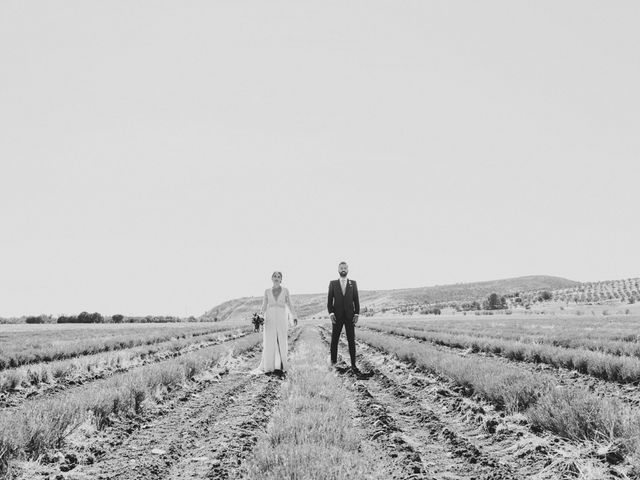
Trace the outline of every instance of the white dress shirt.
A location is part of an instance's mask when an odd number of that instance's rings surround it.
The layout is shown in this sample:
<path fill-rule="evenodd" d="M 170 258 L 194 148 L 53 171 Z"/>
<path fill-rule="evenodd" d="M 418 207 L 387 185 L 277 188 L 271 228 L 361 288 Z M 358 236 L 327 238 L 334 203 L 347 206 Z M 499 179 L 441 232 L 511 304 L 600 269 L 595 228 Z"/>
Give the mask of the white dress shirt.
<path fill-rule="evenodd" d="M 343 295 L 345 295 L 346 291 L 347 279 L 347 277 L 341 277 L 339 278 Z"/>

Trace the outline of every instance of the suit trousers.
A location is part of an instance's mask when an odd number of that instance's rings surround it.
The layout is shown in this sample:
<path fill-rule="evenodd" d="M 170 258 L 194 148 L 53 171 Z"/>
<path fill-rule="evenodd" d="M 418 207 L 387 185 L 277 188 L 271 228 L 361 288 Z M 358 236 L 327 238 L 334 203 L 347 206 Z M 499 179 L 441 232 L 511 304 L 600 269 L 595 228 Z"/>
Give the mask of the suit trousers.
<path fill-rule="evenodd" d="M 334 365 L 337 361 L 337 355 L 338 345 L 343 326 L 344 326 L 347 338 L 351 363 L 354 368 L 356 365 L 356 356 L 355 333 L 355 329 L 353 321 L 354 320 L 336 319 L 336 322 L 332 326 L 332 333 L 330 351 L 331 361 Z"/>

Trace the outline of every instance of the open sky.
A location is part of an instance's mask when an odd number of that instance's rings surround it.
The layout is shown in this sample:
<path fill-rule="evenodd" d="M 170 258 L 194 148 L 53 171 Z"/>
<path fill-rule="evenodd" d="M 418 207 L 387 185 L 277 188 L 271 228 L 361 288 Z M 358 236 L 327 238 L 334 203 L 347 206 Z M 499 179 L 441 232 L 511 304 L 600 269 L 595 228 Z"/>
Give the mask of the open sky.
<path fill-rule="evenodd" d="M 640 4 L 635 1 L 453 1 L 109 0 L 3 0 L 0 4 L 0 315 L 99 313 L 196 315 L 229 298 L 259 295 L 269 286 L 272 270 L 284 271 L 284 284 L 293 293 L 323 292 L 336 273 L 338 261 L 346 260 L 361 289 L 402 288 L 540 274 L 555 275 L 585 281 L 639 276 L 640 238 L 638 183 L 640 168 Z"/>

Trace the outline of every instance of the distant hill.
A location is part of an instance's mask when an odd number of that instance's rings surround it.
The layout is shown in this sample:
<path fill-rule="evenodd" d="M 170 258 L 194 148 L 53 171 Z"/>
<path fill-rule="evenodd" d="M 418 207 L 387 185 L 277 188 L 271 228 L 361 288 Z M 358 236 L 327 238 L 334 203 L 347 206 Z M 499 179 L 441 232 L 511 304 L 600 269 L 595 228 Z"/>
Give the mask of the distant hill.
<path fill-rule="evenodd" d="M 526 276 L 507 279 L 470 283 L 391 290 L 360 290 L 360 297 L 361 307 L 375 308 L 376 310 L 410 304 L 426 304 L 482 300 L 492 293 L 503 295 L 513 294 L 517 292 L 569 289 L 579 286 L 579 282 L 552 276 Z M 260 309 L 262 297 L 245 297 L 224 302 L 203 314 L 202 319 L 211 320 L 216 317 L 220 320 L 247 318 Z M 292 300 L 299 316 L 302 318 L 326 312 L 326 293 L 293 295 Z"/>
<path fill-rule="evenodd" d="M 633 304 L 640 302 L 640 278 L 626 278 L 628 279 L 611 280 L 592 282 L 579 283 L 576 285 L 569 287 L 550 290 L 551 299 L 540 302 L 539 294 L 541 289 L 533 289 L 532 291 L 524 292 L 519 295 L 523 303 L 535 303 L 536 301 L 543 303 L 559 302 L 579 304 L 601 304 L 610 303 Z"/>

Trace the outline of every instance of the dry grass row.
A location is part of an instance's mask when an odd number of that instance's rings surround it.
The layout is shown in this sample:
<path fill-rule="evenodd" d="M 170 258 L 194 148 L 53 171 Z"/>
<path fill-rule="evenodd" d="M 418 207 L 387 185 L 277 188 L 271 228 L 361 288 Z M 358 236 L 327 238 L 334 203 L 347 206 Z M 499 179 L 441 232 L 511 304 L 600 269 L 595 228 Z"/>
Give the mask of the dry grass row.
<path fill-rule="evenodd" d="M 525 343 L 511 340 L 462 334 L 430 332 L 379 324 L 370 324 L 368 328 L 410 338 L 416 338 L 436 344 L 454 348 L 469 349 L 473 352 L 488 352 L 511 360 L 535 363 L 541 363 L 573 370 L 605 380 L 626 383 L 636 382 L 640 380 L 640 359 L 633 357 L 619 356 L 583 349 L 570 349 L 544 344 Z"/>
<path fill-rule="evenodd" d="M 195 337 L 226 330 L 235 327 L 229 324 L 217 325 L 187 324 L 176 326 L 166 325 L 146 327 L 124 325 L 107 329 L 88 324 L 83 330 L 65 328 L 66 326 L 48 326 L 41 332 L 26 331 L 6 333 L 0 345 L 0 370 L 18 367 L 22 365 L 60 360 L 79 356 L 126 349 L 144 345 L 149 345 L 175 339 Z"/>
<path fill-rule="evenodd" d="M 426 331 L 440 332 L 456 334 L 464 334 L 521 341 L 525 343 L 543 343 L 558 347 L 571 348 L 581 348 L 613 354 L 640 357 L 640 324 L 634 321 L 624 323 L 599 321 L 598 325 L 589 325 L 584 322 L 579 323 L 562 319 L 536 324 L 528 323 L 523 325 L 516 321 L 507 323 L 482 320 L 470 321 L 455 321 L 443 323 L 437 323 L 430 321 L 389 321 L 373 322 L 387 325 Z"/>
<path fill-rule="evenodd" d="M 69 379 L 84 378 L 132 367 L 141 364 L 145 358 L 153 355 L 159 357 L 158 360 L 208 346 L 213 342 L 218 341 L 226 334 L 234 334 L 249 333 L 250 327 L 239 329 L 222 330 L 202 336 L 192 336 L 118 351 L 86 355 L 76 358 L 26 365 L 17 368 L 0 371 L 0 393 L 31 386 L 37 386 L 43 383 L 52 384 Z"/>
<path fill-rule="evenodd" d="M 530 332 L 511 332 L 501 329 L 491 330 L 480 326 L 473 328 L 453 328 L 450 324 L 436 326 L 430 323 L 402 322 L 379 322 L 380 325 L 401 327 L 413 330 L 428 332 L 448 333 L 456 335 L 469 335 L 518 341 L 523 343 L 546 344 L 557 347 L 568 348 L 578 348 L 621 356 L 631 356 L 640 358 L 640 334 L 624 335 L 623 340 L 609 340 L 600 338 L 584 337 L 577 332 L 566 332 L 550 334 L 542 334 Z"/>
<path fill-rule="evenodd" d="M 628 316 L 612 316 L 605 319 L 580 316 L 545 316 L 533 319 L 522 315 L 503 316 L 496 318 L 492 316 L 457 316 L 446 318 L 446 322 L 440 317 L 406 318 L 401 319 L 381 318 L 370 319 L 373 321 L 415 326 L 428 325 L 432 328 L 455 328 L 455 330 L 468 330 L 476 332 L 494 332 L 507 334 L 542 335 L 554 338 L 561 336 L 573 335 L 577 338 L 603 339 L 636 342 L 640 341 L 640 316 L 636 315 Z"/>
<path fill-rule="evenodd" d="M 47 449 L 61 445 L 66 437 L 87 420 L 92 420 L 99 429 L 107 425 L 113 416 L 139 412 L 144 401 L 160 398 L 166 391 L 176 388 L 192 378 L 198 373 L 218 362 L 226 356 L 243 352 L 256 346 L 261 340 L 261 334 L 252 334 L 236 341 L 214 346 L 173 359 L 139 369 L 133 372 L 119 374 L 103 381 L 97 382 L 80 391 L 60 397 L 33 401 L 14 411 L 0 414 L 0 473 L 6 472 L 11 458 L 36 458 Z"/>
<path fill-rule="evenodd" d="M 640 419 L 630 408 L 615 401 L 603 399 L 583 389 L 559 387 L 550 376 L 525 372 L 519 369 L 507 367 L 488 358 L 465 358 L 451 353 L 443 352 L 427 345 L 364 330 L 359 330 L 359 338 L 373 347 L 394 355 L 399 359 L 415 365 L 419 369 L 448 378 L 467 389 L 470 394 L 475 393 L 510 413 L 520 412 L 524 414 L 532 424 L 566 438 L 577 441 L 586 441 L 602 445 L 616 445 L 631 463 L 640 461 Z"/>
<path fill-rule="evenodd" d="M 244 479 L 266 479 L 301 478 L 312 480 L 342 478 L 340 479 L 383 478 L 375 470 L 376 462 L 366 458 L 359 450 L 360 440 L 353 426 L 353 405 L 347 391 L 333 372 L 328 368 L 326 347 L 322 346 L 316 330 L 306 326 L 302 332 L 296 351 L 291 360 L 291 369 L 282 390 L 282 397 L 274 413 L 265 436 L 259 440 L 251 457 L 247 458 Z"/>

